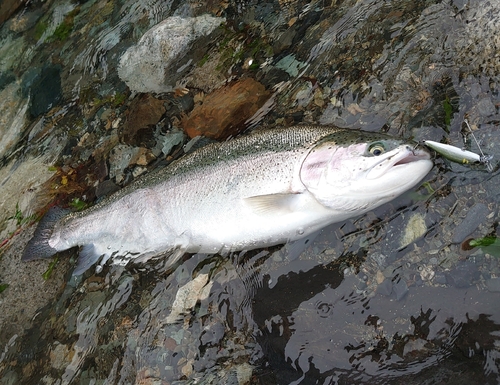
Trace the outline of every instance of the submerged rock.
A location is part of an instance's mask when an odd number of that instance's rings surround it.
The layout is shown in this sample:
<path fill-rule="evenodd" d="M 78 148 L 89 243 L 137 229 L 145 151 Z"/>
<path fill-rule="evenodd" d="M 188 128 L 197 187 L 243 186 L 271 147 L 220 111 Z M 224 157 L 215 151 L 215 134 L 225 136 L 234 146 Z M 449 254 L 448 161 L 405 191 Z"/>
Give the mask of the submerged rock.
<path fill-rule="evenodd" d="M 455 228 L 453 232 L 452 243 L 460 243 L 464 241 L 468 236 L 474 232 L 479 225 L 485 221 L 489 211 L 488 207 L 482 203 L 477 203 L 470 208 L 466 216 L 462 222 Z"/>
<path fill-rule="evenodd" d="M 207 15 L 203 15 L 192 18 L 183 18 L 176 16 L 169 17 L 146 32 L 135 46 L 130 47 L 121 57 L 118 72 L 119 77 L 124 81 L 131 90 L 138 92 L 167 92 L 172 90 L 172 84 L 166 84 L 166 74 L 173 61 L 187 51 L 191 43 L 196 39 L 202 36 L 208 35 L 226 19 Z"/>
<path fill-rule="evenodd" d="M 19 1 L 15 0 L 6 0 L 2 2 L 2 6 L 0 8 L 0 25 L 4 23 L 11 16 L 22 6 L 24 2 Z"/>
<path fill-rule="evenodd" d="M 130 145 L 141 145 L 142 142 L 148 142 L 154 139 L 154 131 L 149 127 L 159 122 L 166 109 L 165 110 L 164 102 L 148 94 L 144 94 L 139 96 L 132 101 L 127 119 L 124 124 L 122 133 L 124 142 Z"/>
<path fill-rule="evenodd" d="M 480 274 L 478 270 L 477 265 L 472 262 L 468 261 L 463 261 L 458 264 L 455 268 L 446 273 L 447 282 L 458 288 L 465 288 L 470 287 L 479 276 Z"/>
<path fill-rule="evenodd" d="M 408 221 L 408 223 L 404 231 L 403 237 L 400 242 L 400 248 L 403 248 L 409 245 L 421 237 L 426 233 L 427 229 L 424 216 L 419 213 L 414 213 Z"/>
<path fill-rule="evenodd" d="M 270 94 L 262 84 L 251 78 L 247 78 L 215 91 L 204 99 L 203 104 L 195 107 L 189 116 L 182 121 L 182 126 L 185 132 L 192 138 L 201 135 L 211 138 L 218 139 L 225 139 L 240 132 L 244 127 L 245 121 L 254 115 L 270 96 Z"/>
<path fill-rule="evenodd" d="M 54 66 L 48 66 L 41 69 L 35 69 L 26 73 L 22 80 L 22 88 L 23 94 L 30 97 L 30 103 L 29 112 L 32 117 L 36 117 L 47 112 L 53 107 L 62 99 L 61 80 L 60 74 L 61 68 L 56 65 Z"/>
<path fill-rule="evenodd" d="M 11 83 L 0 92 L 0 157 L 7 155 L 13 149 L 20 139 L 27 119 L 28 101 L 21 98 L 19 91 L 19 86 L 15 83 Z"/>

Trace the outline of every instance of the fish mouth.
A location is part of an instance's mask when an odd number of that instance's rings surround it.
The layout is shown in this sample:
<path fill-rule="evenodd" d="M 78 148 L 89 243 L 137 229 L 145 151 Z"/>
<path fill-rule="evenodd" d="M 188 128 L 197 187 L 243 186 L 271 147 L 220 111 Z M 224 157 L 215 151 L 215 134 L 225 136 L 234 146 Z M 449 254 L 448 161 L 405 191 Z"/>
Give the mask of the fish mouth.
<path fill-rule="evenodd" d="M 426 162 L 430 161 L 431 157 L 430 153 L 425 149 L 417 149 L 408 145 L 402 146 L 386 154 L 386 156 L 374 165 L 369 172 L 366 179 L 376 179 L 390 172 L 403 169 L 410 164 L 414 164 L 417 162 Z"/>

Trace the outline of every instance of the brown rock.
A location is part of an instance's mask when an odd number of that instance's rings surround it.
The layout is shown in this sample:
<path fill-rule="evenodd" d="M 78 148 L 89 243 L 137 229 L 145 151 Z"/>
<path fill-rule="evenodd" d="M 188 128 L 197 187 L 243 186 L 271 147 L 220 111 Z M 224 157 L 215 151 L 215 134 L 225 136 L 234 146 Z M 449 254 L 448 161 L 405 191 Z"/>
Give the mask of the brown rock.
<path fill-rule="evenodd" d="M 166 110 L 163 101 L 156 98 L 149 94 L 141 94 L 131 102 L 128 115 L 123 127 L 122 136 L 125 143 L 135 146 L 146 144 L 153 139 L 154 133 L 149 127 L 159 122 Z"/>
<path fill-rule="evenodd" d="M 247 78 L 236 82 L 230 85 L 217 90 L 205 97 L 203 104 L 195 107 L 189 116 L 183 119 L 181 123 L 184 130 L 191 138 L 201 135 L 211 138 L 218 139 L 225 139 L 232 135 L 235 135 L 245 128 L 244 123 L 249 118 L 261 107 L 270 96 L 270 94 L 262 84 L 250 78 Z"/>
<path fill-rule="evenodd" d="M 155 156 L 149 149 L 140 147 L 137 151 L 132 157 L 128 166 L 133 165 L 146 166 L 152 161 L 157 158 Z"/>
<path fill-rule="evenodd" d="M 25 4 L 25 1 L 13 0 L 5 0 L 0 2 L 0 25 L 10 18 L 10 16 L 16 12 L 21 6 Z"/>

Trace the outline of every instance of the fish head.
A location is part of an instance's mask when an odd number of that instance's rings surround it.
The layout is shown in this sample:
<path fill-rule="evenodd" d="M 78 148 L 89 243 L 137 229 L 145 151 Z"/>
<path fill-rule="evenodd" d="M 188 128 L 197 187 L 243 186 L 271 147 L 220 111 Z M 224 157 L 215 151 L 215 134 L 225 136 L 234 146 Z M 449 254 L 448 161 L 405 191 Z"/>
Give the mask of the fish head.
<path fill-rule="evenodd" d="M 324 206 L 339 213 L 345 213 L 346 217 L 362 214 L 389 201 L 415 186 L 431 169 L 433 165 L 429 152 L 424 148 L 416 148 L 415 143 L 395 138 L 383 134 L 349 130 L 330 135 L 324 138 L 314 146 L 303 161 L 300 171 L 300 179 L 305 188 Z"/>

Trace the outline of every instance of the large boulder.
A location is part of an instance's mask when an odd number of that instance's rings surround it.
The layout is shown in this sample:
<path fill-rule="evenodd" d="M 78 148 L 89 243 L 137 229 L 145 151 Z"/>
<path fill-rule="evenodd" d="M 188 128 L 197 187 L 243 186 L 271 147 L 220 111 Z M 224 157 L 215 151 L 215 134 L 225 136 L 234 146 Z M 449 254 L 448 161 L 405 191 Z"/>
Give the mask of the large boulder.
<path fill-rule="evenodd" d="M 168 84 L 168 72 L 177 72 L 178 68 L 170 68 L 171 64 L 180 57 L 186 54 L 193 42 L 199 37 L 208 35 L 223 22 L 225 18 L 219 18 L 207 15 L 189 18 L 175 16 L 169 17 L 146 32 L 136 45 L 129 48 L 121 57 L 118 72 L 119 77 L 123 80 L 132 91 L 141 92 L 167 92 L 172 90 L 174 84 Z"/>

